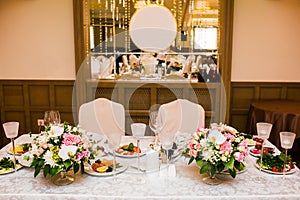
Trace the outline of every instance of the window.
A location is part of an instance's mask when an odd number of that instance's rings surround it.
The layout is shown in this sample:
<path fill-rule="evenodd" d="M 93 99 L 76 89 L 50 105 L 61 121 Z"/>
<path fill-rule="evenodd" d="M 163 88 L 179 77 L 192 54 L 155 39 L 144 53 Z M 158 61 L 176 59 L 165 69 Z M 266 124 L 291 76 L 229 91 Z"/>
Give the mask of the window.
<path fill-rule="evenodd" d="M 211 27 L 205 27 L 203 28 L 194 28 L 194 34 L 195 32 L 194 39 L 194 49 L 202 49 L 213 50 L 217 49 L 217 28 Z"/>

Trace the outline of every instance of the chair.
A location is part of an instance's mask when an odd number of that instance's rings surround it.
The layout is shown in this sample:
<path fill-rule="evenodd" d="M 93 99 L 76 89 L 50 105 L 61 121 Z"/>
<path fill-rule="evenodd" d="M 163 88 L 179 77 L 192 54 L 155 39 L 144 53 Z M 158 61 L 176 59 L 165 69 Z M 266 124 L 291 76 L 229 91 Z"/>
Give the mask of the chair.
<path fill-rule="evenodd" d="M 120 137 L 120 135 L 125 135 L 125 111 L 124 106 L 120 104 L 112 101 L 105 98 L 99 98 L 89 102 L 81 105 L 79 111 L 79 126 L 87 131 L 106 135 L 109 138 L 113 140 L 120 139 L 116 136 Z"/>
<path fill-rule="evenodd" d="M 158 114 L 162 121 L 163 125 L 162 130 L 161 128 L 160 134 L 172 134 L 174 137 L 177 132 L 189 133 L 192 134 L 200 127 L 205 127 L 205 112 L 202 106 L 185 99 L 178 99 L 166 104 L 161 105 L 159 109 Z"/>

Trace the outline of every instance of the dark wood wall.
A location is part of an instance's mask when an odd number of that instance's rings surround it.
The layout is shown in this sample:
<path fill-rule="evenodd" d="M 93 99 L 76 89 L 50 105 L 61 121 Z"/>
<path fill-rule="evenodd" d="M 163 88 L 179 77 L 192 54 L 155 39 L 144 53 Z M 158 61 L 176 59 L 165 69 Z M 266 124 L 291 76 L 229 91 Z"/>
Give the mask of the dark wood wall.
<path fill-rule="evenodd" d="M 74 121 L 72 111 L 72 99 L 73 85 L 74 81 L 48 80 L 0 80 L 0 118 L 1 124 L 5 122 L 14 120 L 20 122 L 20 129 L 19 134 L 27 133 L 31 131 L 34 133 L 38 133 L 37 119 L 43 119 L 44 111 L 49 110 L 60 110 L 62 121 L 67 121 L 74 125 Z M 296 100 L 300 101 L 300 83 L 274 83 L 252 82 L 232 82 L 231 87 L 230 116 L 229 124 L 241 131 L 245 131 L 246 127 L 249 108 L 252 101 L 260 99 L 283 99 Z M 0 132 L 0 147 L 1 147 L 9 142 L 6 138 L 1 125 Z M 105 96 L 105 91 L 97 91 L 104 94 L 99 94 L 96 96 Z"/>
<path fill-rule="evenodd" d="M 59 110 L 60 112 L 62 121 L 67 121 L 72 124 L 74 124 L 72 109 L 72 94 L 74 81 L 48 80 L 0 80 L 0 118 L 1 124 L 8 121 L 20 121 L 19 135 L 32 131 L 34 133 L 38 133 L 37 119 L 43 119 L 45 110 Z M 9 142 L 6 138 L 2 127 L 1 125 L 0 131 L 1 136 L 0 145 L 1 147 Z"/>
<path fill-rule="evenodd" d="M 281 83 L 251 82 L 232 82 L 231 85 L 230 111 L 230 125 L 234 126 L 240 131 L 246 131 L 246 129 L 248 114 L 251 102 L 255 100 L 268 100 L 272 99 L 281 100 L 279 99 L 286 100 L 293 100 L 300 101 L 300 83 Z"/>

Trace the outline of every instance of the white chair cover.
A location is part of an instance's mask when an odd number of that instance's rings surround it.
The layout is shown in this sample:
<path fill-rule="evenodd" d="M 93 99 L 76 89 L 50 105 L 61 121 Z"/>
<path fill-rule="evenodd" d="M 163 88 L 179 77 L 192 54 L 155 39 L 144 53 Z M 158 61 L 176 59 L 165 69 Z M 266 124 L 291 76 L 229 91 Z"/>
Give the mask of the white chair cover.
<path fill-rule="evenodd" d="M 159 117 L 161 117 L 163 124 L 160 134 L 172 134 L 174 137 L 177 132 L 189 133 L 192 134 L 197 130 L 197 128 L 205 126 L 205 112 L 202 106 L 184 99 L 178 99 L 166 104 L 161 105 L 159 109 Z"/>
<path fill-rule="evenodd" d="M 119 140 L 120 135 L 125 135 L 125 111 L 123 105 L 109 100 L 104 98 L 99 98 L 89 102 L 81 105 L 79 111 L 79 126 L 87 131 L 106 135 L 109 139 L 114 140 Z"/>

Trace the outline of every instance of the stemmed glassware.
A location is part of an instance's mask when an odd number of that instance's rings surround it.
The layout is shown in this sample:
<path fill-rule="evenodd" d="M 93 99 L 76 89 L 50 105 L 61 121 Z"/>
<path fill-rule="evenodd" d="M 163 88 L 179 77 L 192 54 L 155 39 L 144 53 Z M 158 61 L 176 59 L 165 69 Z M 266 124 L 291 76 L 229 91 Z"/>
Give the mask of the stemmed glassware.
<path fill-rule="evenodd" d="M 56 126 L 60 124 L 61 122 L 60 115 L 59 111 L 55 110 L 50 110 L 52 111 L 45 111 L 44 118 L 44 124 L 47 126 L 55 125 Z"/>
<path fill-rule="evenodd" d="M 160 140 L 162 147 L 163 151 L 164 149 L 166 153 L 166 159 L 168 172 L 169 174 L 169 168 L 171 159 L 171 155 L 170 157 L 169 153 L 173 146 L 174 138 L 173 134 L 165 133 L 164 134 L 160 134 Z"/>
<path fill-rule="evenodd" d="M 281 146 L 284 150 L 285 149 L 284 165 L 283 170 L 283 178 L 285 178 L 286 170 L 286 166 L 285 168 L 287 155 L 287 150 L 292 148 L 296 134 L 291 132 L 280 132 L 280 138 Z"/>
<path fill-rule="evenodd" d="M 11 139 L 13 152 L 13 161 L 14 165 L 13 167 L 15 172 L 16 170 L 16 164 L 15 153 L 15 149 L 14 138 L 17 137 L 19 128 L 19 122 L 7 122 L 3 124 L 4 132 L 5 130 L 6 137 Z"/>
<path fill-rule="evenodd" d="M 137 139 L 137 146 L 140 151 L 141 148 L 140 147 L 140 142 L 141 136 L 142 138 L 145 134 L 146 126 L 146 124 L 142 123 L 134 123 L 132 124 L 131 125 L 131 129 L 133 137 Z M 138 151 L 137 155 L 138 161 L 138 170 L 141 171 L 142 171 L 140 167 L 140 152 Z"/>
<path fill-rule="evenodd" d="M 262 169 L 261 164 L 262 166 L 263 149 L 265 140 L 267 140 L 269 138 L 271 130 L 272 130 L 272 124 L 264 122 L 260 122 L 256 124 L 257 126 L 257 131 L 258 137 L 259 137 L 263 140 L 262 143 L 260 153 L 260 162 L 259 167 L 260 173 L 259 178 L 259 182 L 261 181 L 261 177 L 260 177 Z"/>
<path fill-rule="evenodd" d="M 154 132 L 155 136 L 154 148 L 157 148 L 159 146 L 158 143 L 159 141 L 158 134 L 160 131 L 162 127 L 162 122 L 161 120 L 158 116 L 158 111 L 150 111 L 149 116 L 149 125 L 150 129 Z"/>
<path fill-rule="evenodd" d="M 118 148 L 120 144 L 122 135 L 118 133 L 110 133 L 112 134 L 107 134 L 108 142 L 109 147 L 113 154 L 113 171 L 114 181 L 117 181 L 116 176 L 116 151 Z"/>

